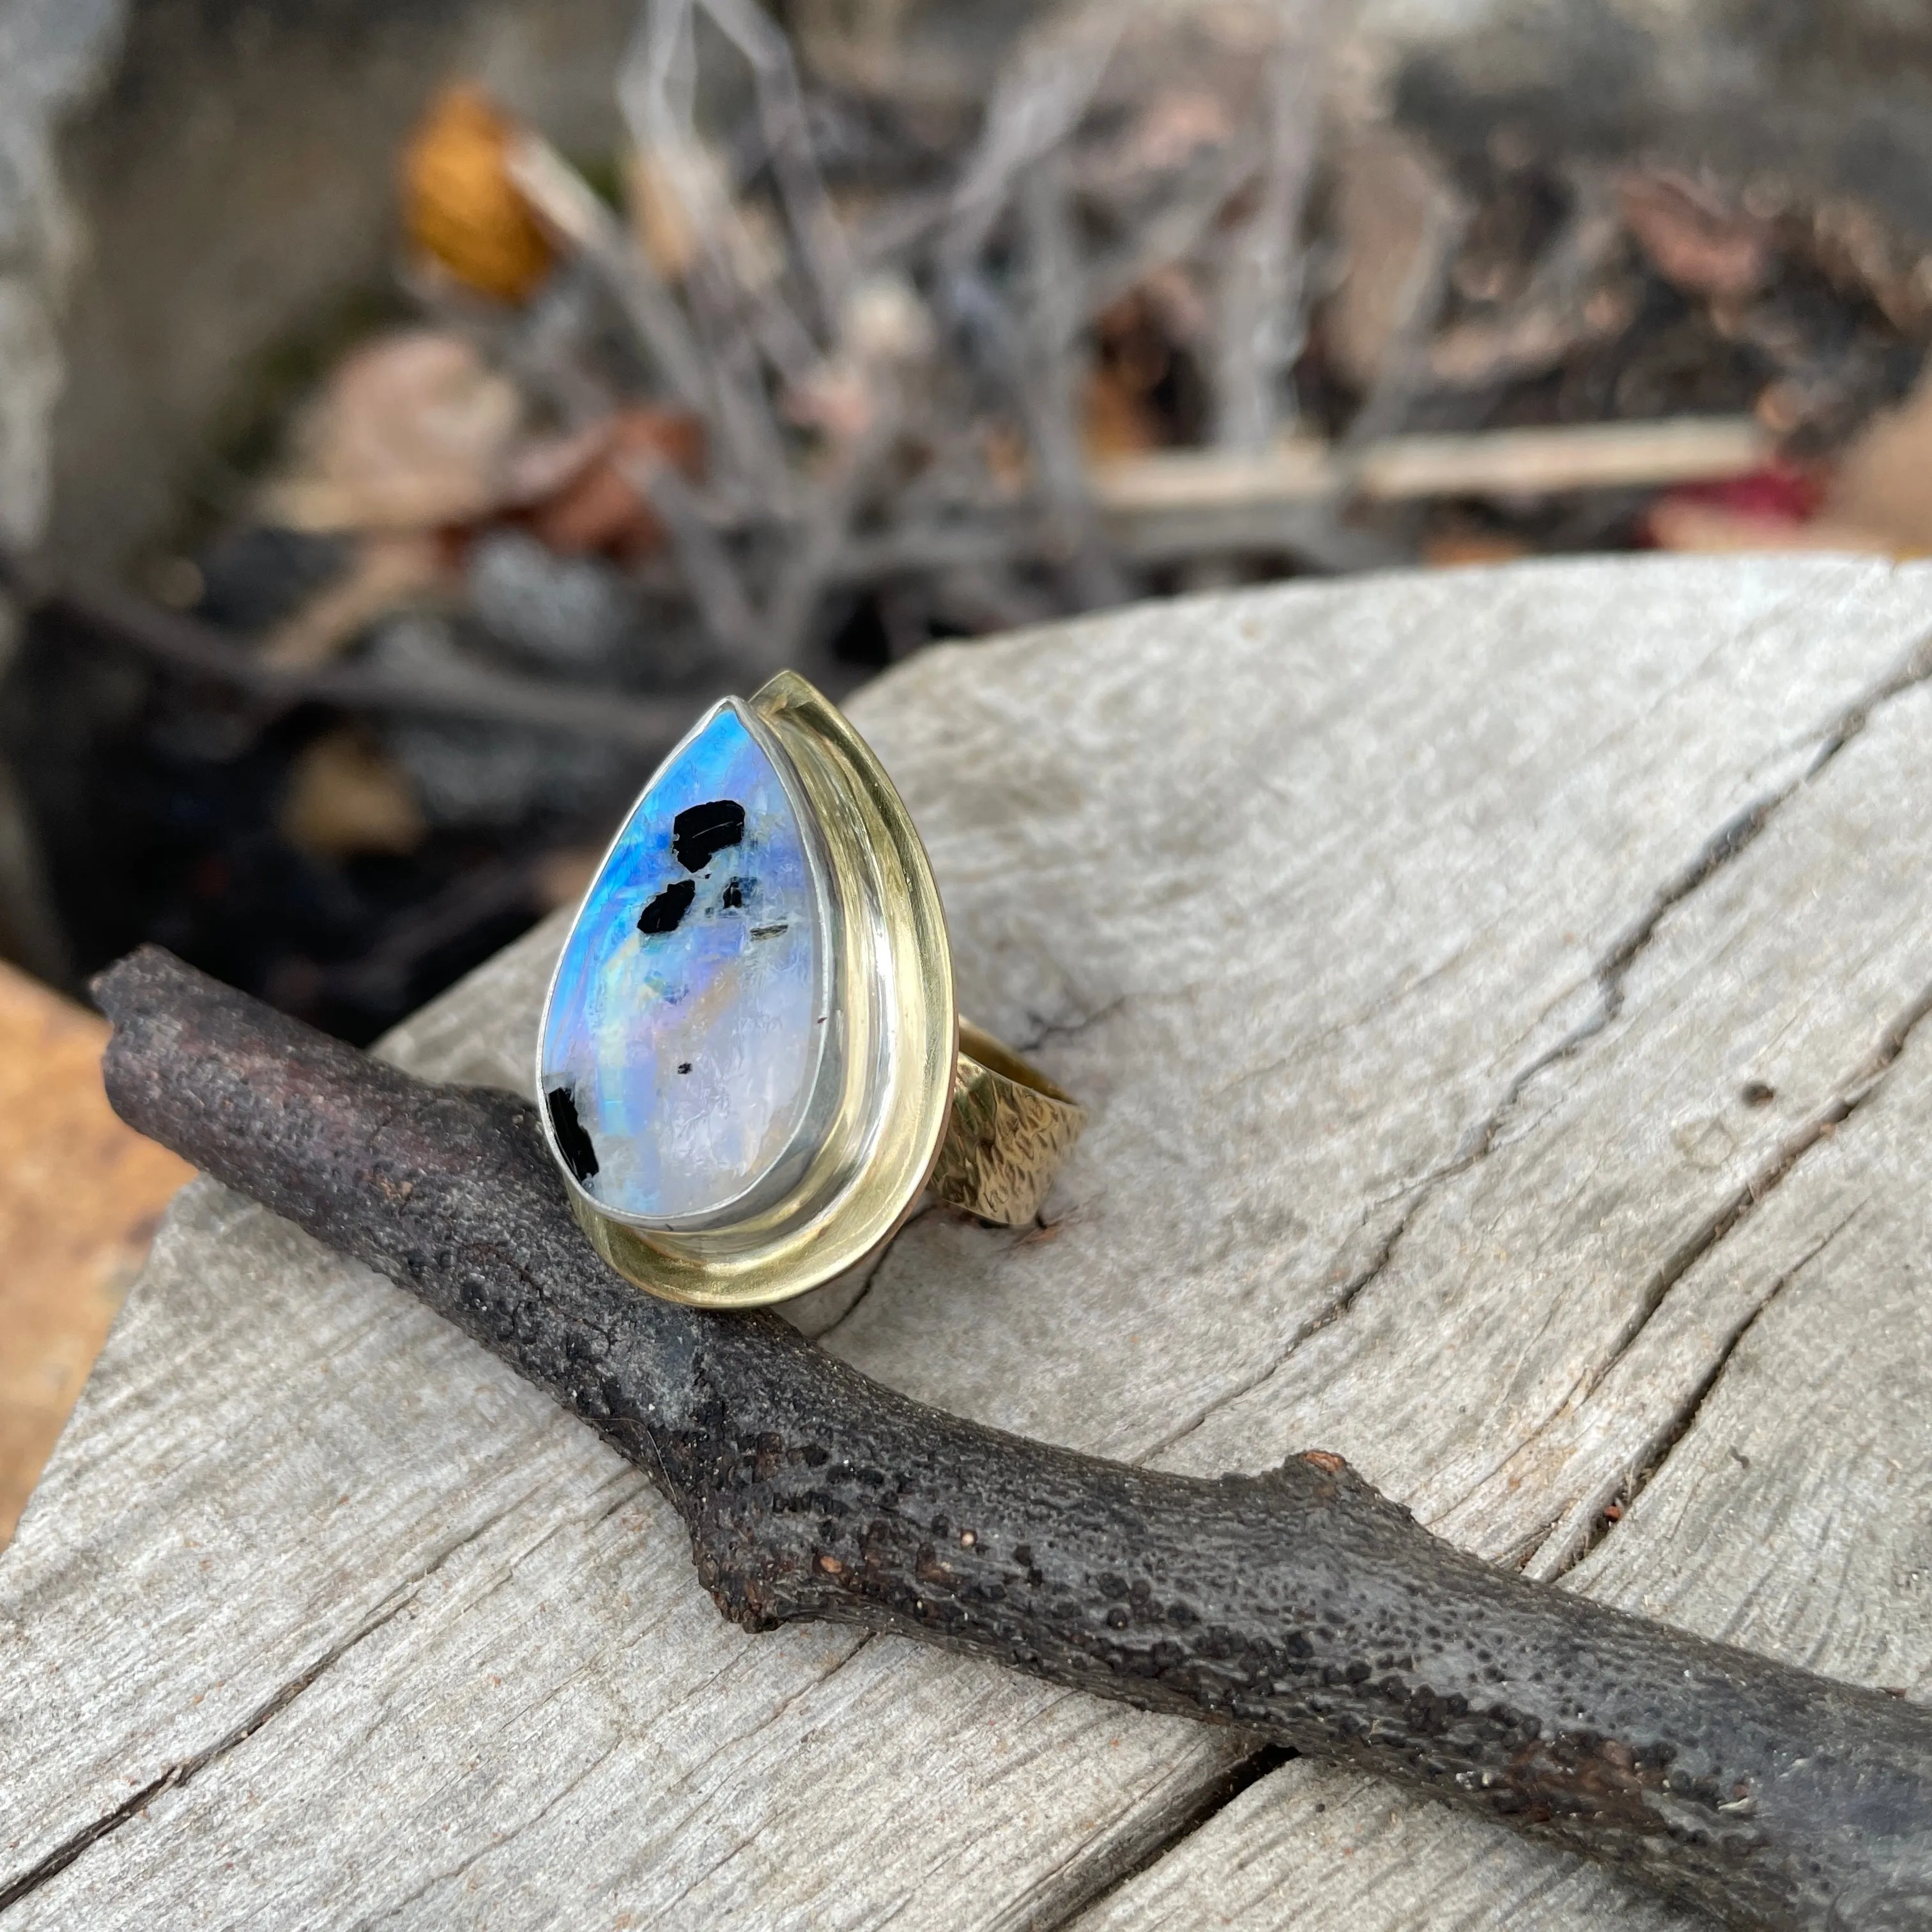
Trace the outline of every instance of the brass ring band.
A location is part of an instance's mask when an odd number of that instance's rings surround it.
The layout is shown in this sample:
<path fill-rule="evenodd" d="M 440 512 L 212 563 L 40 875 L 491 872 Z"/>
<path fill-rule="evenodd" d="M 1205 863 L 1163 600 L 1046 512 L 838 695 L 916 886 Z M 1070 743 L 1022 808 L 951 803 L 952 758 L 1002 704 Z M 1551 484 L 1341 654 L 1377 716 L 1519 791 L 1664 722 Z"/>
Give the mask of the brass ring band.
<path fill-rule="evenodd" d="M 986 1221 L 1010 1226 L 1024 1224 L 1036 1216 L 1063 1160 L 1078 1138 L 1086 1120 L 1086 1110 L 1024 1060 L 982 1030 L 962 1019 L 949 1125 L 928 1187 L 934 1198 Z"/>

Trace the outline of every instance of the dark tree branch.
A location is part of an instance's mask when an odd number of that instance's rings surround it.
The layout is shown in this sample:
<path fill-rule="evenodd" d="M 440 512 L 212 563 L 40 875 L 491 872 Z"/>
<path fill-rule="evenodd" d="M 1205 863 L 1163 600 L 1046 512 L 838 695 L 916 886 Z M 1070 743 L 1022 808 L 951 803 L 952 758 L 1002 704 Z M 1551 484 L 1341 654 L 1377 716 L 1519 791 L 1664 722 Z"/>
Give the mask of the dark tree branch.
<path fill-rule="evenodd" d="M 1313 1451 L 1264 1474 L 1198 1479 L 1116 1465 L 979 1426 L 913 1402 L 818 1351 L 773 1316 L 716 1316 L 650 1300 L 598 1262 L 573 1223 L 526 1104 L 504 1093 L 427 1085 L 272 1012 L 149 947 L 104 974 L 95 991 L 116 1027 L 105 1068 L 113 1105 L 134 1126 L 416 1294 L 584 1420 L 654 1478 L 689 1528 L 698 1574 L 727 1617 L 753 1629 L 806 1618 L 838 1621 L 948 1646 L 1141 1707 L 1240 1726 L 1297 1751 L 1382 1772 L 1598 1860 L 1739 1928 L 1903 1929 L 1932 1920 L 1932 1716 L 1911 1706 L 1634 1617 L 1497 1569 L 1430 1536 L 1333 1456 Z"/>
<path fill-rule="evenodd" d="M 616 692 L 574 688 L 479 668 L 411 675 L 345 664 L 293 668 L 270 662 L 215 626 L 153 604 L 110 586 L 57 585 L 0 551 L 0 588 L 12 591 L 30 608 L 61 616 L 85 633 L 122 644 L 177 674 L 221 685 L 276 706 L 316 701 L 357 710 L 476 721 L 610 742 L 659 756 L 688 728 L 699 706 L 687 700 L 642 698 Z"/>

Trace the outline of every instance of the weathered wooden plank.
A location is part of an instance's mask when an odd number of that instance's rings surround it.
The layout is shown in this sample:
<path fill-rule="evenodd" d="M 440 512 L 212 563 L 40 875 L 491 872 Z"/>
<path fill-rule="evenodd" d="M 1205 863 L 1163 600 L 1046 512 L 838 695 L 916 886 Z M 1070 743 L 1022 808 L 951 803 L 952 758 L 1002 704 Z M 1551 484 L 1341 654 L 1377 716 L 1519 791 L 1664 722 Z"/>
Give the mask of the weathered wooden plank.
<path fill-rule="evenodd" d="M 1932 1301 L 1927 1292 L 1932 1044 L 1913 1030 L 1932 1000 L 1932 901 L 1924 875 L 1932 826 L 1932 686 L 1898 694 L 1766 823 L 1761 836 L 1669 914 L 1620 978 L 1621 999 L 1586 1043 L 1524 1082 L 1489 1151 L 1430 1190 L 1388 1263 L 1342 1316 L 1178 1449 L 1185 1464 L 1319 1439 L 1353 1456 L 1450 1537 L 1498 1554 L 1532 1551 L 1532 1567 L 1616 1603 L 1827 1672 L 1922 1696 L 1932 1690 Z M 1083 1930 L 1279 1922 L 1280 1897 L 1294 1897 L 1310 1922 L 1359 1932 L 1413 1924 L 1541 1929 L 1612 1918 L 1630 1903 L 1607 1879 L 1508 1842 L 1496 1832 L 1335 1774 L 1298 1765 L 1258 1784 L 1174 1853 L 1081 1920 Z"/>
<path fill-rule="evenodd" d="M 1580 1588 L 1712 1634 L 1923 1700 L 1932 1692 L 1932 1028 L 1921 1028 L 1872 1099 L 1806 1157 L 1784 1186 L 1700 1266 L 1679 1319 L 1701 1323 L 1726 1353 L 1712 1386 L 1694 1394 L 1685 1432 L 1636 1498 L 1624 1522 L 1571 1573 Z"/>
<path fill-rule="evenodd" d="M 1709 1921 L 1673 1910 L 1592 1868 L 1436 1804 L 1402 1801 L 1382 1780 L 1297 1760 L 1250 1786 L 1203 1827 L 1076 1920 L 1071 1932 L 1146 1932 L 1200 1927 L 1241 1932 L 1354 1932 L 1357 1927 L 1402 1928 L 1405 1932 L 1478 1932 L 1478 1928 L 1558 1926 L 1628 1932 L 1713 1932 Z"/>
<path fill-rule="evenodd" d="M 1879 1091 L 1672 1290 L 1670 1321 L 1686 1357 L 1718 1349 L 1722 1369 L 1685 1418 L 1685 1430 L 1617 1525 L 1568 1579 L 1592 1594 L 1763 1652 L 1923 1699 L 1932 1689 L 1932 1296 L 1928 1296 L 1928 1130 L 1932 1130 L 1932 1044 L 1911 1042 Z M 1256 1784 L 1164 1858 L 1078 1919 L 1078 1932 L 1308 1924 L 1350 1932 L 1418 1926 L 1474 1932 L 1612 1924 L 1656 1932 L 1702 1923 L 1628 1894 L 1606 1876 L 1439 1807 L 1402 1800 L 1372 1780 L 1297 1763 Z M 1888 1900 L 1902 1925 L 1932 1918 L 1932 1898 L 1901 1894 Z"/>
<path fill-rule="evenodd" d="M 909 1228 L 831 1343 L 886 1379 L 968 1412 L 1113 1454 L 1198 1454 L 1250 1407 L 1256 1425 L 1225 1460 L 1252 1465 L 1276 1453 L 1272 1372 L 1342 1300 L 1372 1305 L 1378 1256 L 1480 1140 L 1525 1067 L 1586 1022 L 1603 996 L 1595 965 L 1690 878 L 1724 826 L 1791 786 L 1911 652 L 1928 610 L 1924 575 L 1852 565 L 1586 565 L 1277 591 L 1093 620 L 1054 637 L 932 655 L 872 691 L 857 710 L 926 830 L 953 920 L 963 994 L 979 1018 L 1025 1041 L 1096 1110 L 1044 1229 L 1014 1238 L 932 1215 Z M 29 1870 L 158 1780 L 173 1780 L 14 1908 L 21 1923 L 414 1919 L 506 1923 L 692 1909 L 770 1924 L 1051 1924 L 1176 1831 L 1230 1764 L 1229 1742 L 878 1642 L 804 1632 L 748 1640 L 719 1626 L 688 1577 L 669 1513 L 577 1430 L 386 1286 L 326 1258 L 258 1213 L 197 1190 L 122 1324 L 0 1577 L 0 1721 L 26 1769 L 0 1796 L 8 1875 Z M 406 1030 L 396 1050 L 419 1067 L 521 1085 L 549 935 L 527 942 Z M 1682 1159 L 1669 1136 L 1648 1136 L 1630 1186 L 1640 1202 Z M 1482 1334 L 1499 1362 L 1522 1353 L 1520 1300 Z M 1629 1237 L 1658 1251 L 1684 1205 L 1672 1195 Z M 1548 1417 L 1498 1408 L 1499 1459 Z M 1410 1419 L 1394 1412 L 1362 1424 L 1390 1456 Z M 1622 1052 L 1606 1029 L 1563 1065 Z"/>
<path fill-rule="evenodd" d="M 1764 820 L 1761 831 L 1660 919 L 1642 950 L 1589 990 L 1573 1040 L 1508 1083 L 1508 1100 L 1462 1164 L 1418 1189 L 1387 1262 L 1271 1376 L 1217 1412 L 1171 1456 L 1197 1468 L 1318 1438 L 1351 1456 L 1444 1533 L 1497 1556 L 1534 1556 L 1542 1574 L 1557 1574 L 1697 1388 L 1748 1308 L 1723 1306 L 1686 1268 L 1867 1092 L 1932 992 L 1932 901 L 1924 868 L 1932 826 L 1932 687 L 1916 685 L 1874 708 L 1869 723 Z"/>
<path fill-rule="evenodd" d="M 1048 1216 L 1059 1223 L 1050 1245 L 931 1219 L 910 1228 L 830 1345 L 887 1381 L 992 1421 L 1118 1456 L 1151 1455 L 1264 1377 L 1354 1298 L 1430 1184 L 1468 1161 L 1526 1070 L 1591 1027 L 1604 1006 L 1601 966 L 1696 878 L 1736 825 L 1798 783 L 1840 728 L 1932 628 L 1923 575 L 1833 562 L 1801 592 L 1784 565 L 1710 571 L 1594 565 L 1487 574 L 1460 589 L 1401 578 L 1357 590 L 1332 628 L 1316 604 L 1232 598 L 1183 613 L 1156 606 L 1075 631 L 1055 652 L 1006 652 L 995 673 L 966 680 L 944 656 L 914 663 L 870 722 L 928 836 L 958 941 L 962 1002 L 986 1025 L 1030 1040 L 1096 1110 Z M 1216 1454 L 1252 1464 L 1282 1453 L 1280 1433 L 1216 1438 Z M 1669 1174 L 1684 1164 L 1667 1136 L 1638 1150 Z M 1847 626 L 1861 634 L 1850 663 L 1828 641 Z M 1244 634 L 1278 611 L 1267 646 Z"/>
<path fill-rule="evenodd" d="M 1036 1873 L 1166 1804 L 1173 1754 L 1110 1750 L 1126 1713 L 962 1664 L 906 1674 L 904 1648 L 817 1630 L 754 1640 L 724 1624 L 692 1581 L 681 1527 L 638 1476 L 444 1324 L 254 1208 L 200 1184 L 173 1221 L 116 1343 L 122 1360 L 171 1360 L 185 1384 L 158 1418 L 151 1381 L 132 1392 L 107 1369 L 83 1435 L 88 1474 L 120 1520 L 60 1522 L 58 1491 L 42 1507 L 65 1533 L 64 1628 L 15 1601 L 7 1681 L 51 1717 L 112 1684 L 124 1732 L 106 1759 L 96 1732 L 35 1724 L 35 1778 L 89 1793 L 103 1816 L 184 1765 L 189 1779 L 146 1800 L 139 1820 L 14 1909 L 26 1922 L 219 1915 L 236 1872 L 256 1875 L 231 1908 L 257 1923 L 336 1922 L 417 1892 L 424 1923 L 476 1888 L 518 1923 L 586 1831 L 601 1840 L 596 1878 L 646 1922 L 719 1866 L 710 1892 L 749 1886 L 774 1910 L 832 1924 L 869 1923 L 883 1895 L 915 1889 L 923 1863 L 982 1839 L 995 1868 Z M 1069 1793 L 1080 1810 L 992 1805 L 987 1785 L 1044 1744 L 1090 1766 Z M 872 1885 L 842 1905 L 818 1900 L 840 1869 L 815 1835 L 836 1814 L 848 1850 L 874 1868 Z M 525 1863 L 518 1834 L 539 1816 L 564 1832 Z M 290 1377 L 280 1416 L 254 1382 L 264 1360 Z M 224 1280 L 214 1257 L 240 1250 L 246 1271 Z M 330 1847 L 326 1858 L 285 1863 L 302 1844 Z M 551 1810 L 566 1787 L 580 1790 L 581 1810 Z M 1192 1743 L 1191 1726 L 1168 1722 L 1170 1744 Z M 9 1839 L 24 1794 L 9 1790 Z"/>

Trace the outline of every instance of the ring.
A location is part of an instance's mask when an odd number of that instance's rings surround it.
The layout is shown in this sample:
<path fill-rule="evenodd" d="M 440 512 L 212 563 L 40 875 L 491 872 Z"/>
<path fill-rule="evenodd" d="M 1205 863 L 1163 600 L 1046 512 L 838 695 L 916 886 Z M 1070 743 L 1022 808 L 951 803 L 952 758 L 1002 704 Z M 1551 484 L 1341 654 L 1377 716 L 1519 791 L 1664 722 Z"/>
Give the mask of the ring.
<path fill-rule="evenodd" d="M 1032 1220 L 1085 1120 L 1084 1109 L 1022 1059 L 958 1016 L 944 915 L 926 851 L 890 778 L 841 712 L 801 676 L 786 671 L 745 700 L 727 698 L 703 717 L 651 778 L 607 852 L 565 944 L 545 1001 L 538 1055 L 538 1113 L 579 1222 L 604 1259 L 634 1284 L 662 1298 L 713 1307 L 766 1305 L 803 1293 L 860 1264 L 889 1240 L 925 1193 L 986 1220 L 1013 1226 Z"/>

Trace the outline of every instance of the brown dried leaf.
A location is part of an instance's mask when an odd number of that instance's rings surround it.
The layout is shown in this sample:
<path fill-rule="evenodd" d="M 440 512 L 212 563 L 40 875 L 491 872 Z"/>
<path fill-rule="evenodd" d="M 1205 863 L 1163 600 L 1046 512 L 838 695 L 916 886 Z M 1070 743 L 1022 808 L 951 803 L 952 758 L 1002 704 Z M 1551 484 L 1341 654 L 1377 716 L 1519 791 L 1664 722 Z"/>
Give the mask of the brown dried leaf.
<path fill-rule="evenodd" d="M 1125 380 L 1119 365 L 1103 363 L 1092 368 L 1087 376 L 1083 398 L 1082 444 L 1088 462 L 1101 463 L 1141 455 L 1160 446 L 1163 440 L 1159 418 L 1148 403 L 1145 392 Z"/>
<path fill-rule="evenodd" d="M 455 335 L 423 328 L 377 338 L 339 364 L 300 426 L 296 472 L 271 488 L 267 506 L 273 516 L 294 526 L 313 530 L 358 528 L 422 529 L 464 523 L 490 512 L 504 496 L 506 470 L 520 436 L 524 406 L 517 387 L 488 366 L 474 346 Z"/>
<path fill-rule="evenodd" d="M 1708 188 L 1678 174 L 1632 172 L 1618 178 L 1617 204 L 1624 226 L 1665 279 L 1688 292 L 1734 301 L 1751 295 L 1762 286 L 1772 267 L 1769 232 L 1762 223 Z"/>
<path fill-rule="evenodd" d="M 1706 502 L 1667 496 L 1651 507 L 1645 520 L 1647 535 L 1657 548 L 1670 551 L 1712 554 L 1756 554 L 1798 552 L 1887 555 L 1894 554 L 1892 545 L 1878 533 L 1824 518 L 1804 523 L 1749 514 Z"/>
<path fill-rule="evenodd" d="M 1900 408 L 1877 416 L 1844 454 L 1826 502 L 1826 514 L 1834 521 L 1872 532 L 1897 555 L 1932 554 L 1932 382 L 1923 380 Z"/>
<path fill-rule="evenodd" d="M 10 968 L 0 964 L 0 1238 L 8 1262 L 0 1276 L 0 1546 L 4 1546 L 147 1249 L 161 1208 L 194 1172 L 185 1162 L 115 1119 L 102 1090 L 98 1064 L 106 1024 Z"/>
<path fill-rule="evenodd" d="M 511 179 L 505 162 L 518 128 L 479 88 L 458 85 L 437 95 L 404 150 L 401 166 L 404 226 L 412 243 L 471 290 L 494 299 L 514 304 L 524 301 L 548 275 L 555 256 L 551 244 Z"/>
<path fill-rule="evenodd" d="M 602 449 L 556 495 L 535 509 L 531 526 L 536 536 L 562 555 L 605 553 L 629 562 L 657 549 L 664 539 L 662 523 L 631 472 L 639 459 L 654 458 L 668 463 L 694 481 L 701 477 L 704 461 L 704 428 L 698 418 L 685 411 L 646 406 L 623 412 L 607 425 Z"/>

